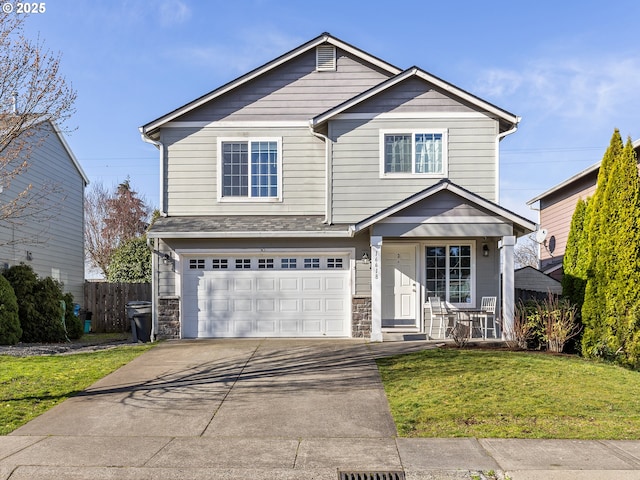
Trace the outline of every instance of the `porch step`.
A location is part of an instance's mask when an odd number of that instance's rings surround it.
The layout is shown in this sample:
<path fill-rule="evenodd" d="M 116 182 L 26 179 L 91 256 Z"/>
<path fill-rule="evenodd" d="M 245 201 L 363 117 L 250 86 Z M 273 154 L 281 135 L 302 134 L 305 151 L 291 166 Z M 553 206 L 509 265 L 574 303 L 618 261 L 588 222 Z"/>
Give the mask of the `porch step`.
<path fill-rule="evenodd" d="M 411 332 L 383 332 L 383 342 L 406 341 L 422 341 L 427 340 L 427 336 L 425 333 Z"/>

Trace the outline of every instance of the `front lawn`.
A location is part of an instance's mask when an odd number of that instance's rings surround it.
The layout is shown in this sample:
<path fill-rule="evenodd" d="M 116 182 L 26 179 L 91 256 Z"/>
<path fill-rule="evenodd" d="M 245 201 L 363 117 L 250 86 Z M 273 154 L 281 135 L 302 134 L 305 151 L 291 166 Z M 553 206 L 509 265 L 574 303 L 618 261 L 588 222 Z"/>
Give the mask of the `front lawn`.
<path fill-rule="evenodd" d="M 92 353 L 81 353 L 65 355 L 54 355 L 23 357 L 0 356 L 0 435 L 5 435 L 59 403 L 85 389 L 96 381 L 129 362 L 154 345 L 152 344 L 135 346 L 124 346 Z"/>
<path fill-rule="evenodd" d="M 596 439 L 640 439 L 640 373 L 612 365 L 585 360 L 577 357 L 497 350 L 449 349 L 430 350 L 377 360 L 399 436 L 412 437 L 548 438 Z"/>

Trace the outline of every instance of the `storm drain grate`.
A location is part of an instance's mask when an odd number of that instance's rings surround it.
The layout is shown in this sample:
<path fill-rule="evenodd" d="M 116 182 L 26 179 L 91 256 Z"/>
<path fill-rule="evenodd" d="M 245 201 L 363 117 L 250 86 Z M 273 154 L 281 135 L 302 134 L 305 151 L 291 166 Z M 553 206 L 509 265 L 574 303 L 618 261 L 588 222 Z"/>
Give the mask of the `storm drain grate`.
<path fill-rule="evenodd" d="M 365 472 L 361 471 L 357 472 L 342 471 L 338 471 L 339 476 L 339 480 L 405 480 L 405 475 L 403 471 L 377 471 Z"/>

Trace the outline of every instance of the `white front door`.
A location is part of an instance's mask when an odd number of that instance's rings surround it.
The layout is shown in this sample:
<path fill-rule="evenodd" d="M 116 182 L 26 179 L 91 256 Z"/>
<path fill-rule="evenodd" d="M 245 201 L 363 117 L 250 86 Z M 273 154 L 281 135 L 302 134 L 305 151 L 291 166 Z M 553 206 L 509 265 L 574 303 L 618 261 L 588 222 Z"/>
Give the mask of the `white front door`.
<path fill-rule="evenodd" d="M 391 244 L 387 245 L 383 244 L 382 253 L 382 327 L 417 326 L 416 303 L 417 288 L 416 265 L 416 246 L 412 244 L 407 245 Z"/>

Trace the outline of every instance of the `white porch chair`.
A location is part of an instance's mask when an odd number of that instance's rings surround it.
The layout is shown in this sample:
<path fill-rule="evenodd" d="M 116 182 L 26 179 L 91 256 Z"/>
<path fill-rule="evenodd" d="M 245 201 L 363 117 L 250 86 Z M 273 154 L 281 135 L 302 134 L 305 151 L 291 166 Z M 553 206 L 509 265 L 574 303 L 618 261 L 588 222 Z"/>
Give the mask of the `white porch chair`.
<path fill-rule="evenodd" d="M 479 316 L 480 320 L 480 326 L 484 340 L 486 339 L 489 331 L 492 331 L 493 338 L 497 338 L 496 313 L 496 307 L 497 297 L 482 297 L 480 310 L 482 311 Z M 491 319 L 491 326 L 489 326 L 489 319 Z"/>
<path fill-rule="evenodd" d="M 428 297 L 428 306 L 430 313 L 430 325 L 428 338 L 433 339 L 433 329 L 435 323 L 438 330 L 439 338 L 446 338 L 452 327 L 451 321 L 454 317 L 446 308 L 445 304 L 441 301 L 439 297 Z"/>

